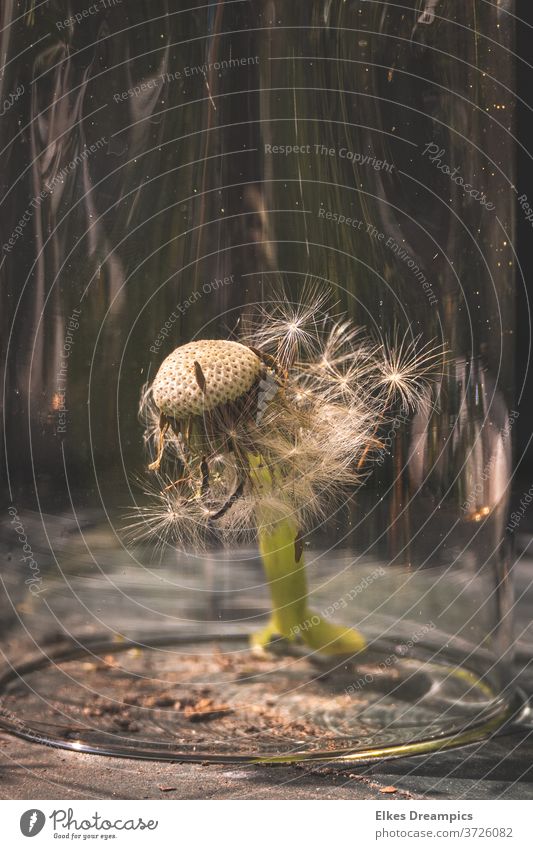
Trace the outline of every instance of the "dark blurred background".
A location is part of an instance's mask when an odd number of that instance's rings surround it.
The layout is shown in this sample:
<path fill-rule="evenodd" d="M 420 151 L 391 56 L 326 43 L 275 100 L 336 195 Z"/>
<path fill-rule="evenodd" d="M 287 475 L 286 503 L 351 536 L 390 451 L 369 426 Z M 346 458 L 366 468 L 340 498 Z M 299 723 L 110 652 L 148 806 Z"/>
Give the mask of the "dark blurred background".
<path fill-rule="evenodd" d="M 163 116 L 151 89 L 139 100 L 128 98 L 104 110 L 112 92 L 126 91 L 134 81 L 183 65 L 183 46 L 156 51 L 158 65 L 144 54 L 148 45 L 190 41 L 186 61 L 199 66 L 207 58 L 195 36 L 207 26 L 217 33 L 222 25 L 214 13 L 225 4 L 214 3 L 174 31 L 176 6 L 164 0 L 158 6 L 162 14 L 152 21 L 154 5 L 141 1 L 112 5 L 101 19 L 94 16 L 72 31 L 57 28 L 57 20 L 85 4 L 59 0 L 45 4 L 4 2 L 1 21 L 16 20 L 1 37 L 3 55 L 15 56 L 3 81 L 9 93 L 21 82 L 26 82 L 25 110 L 34 118 L 25 134 L 21 129 L 26 117 L 21 105 L 2 116 L 2 131 L 18 140 L 5 154 L 4 188 L 11 191 L 1 222 L 9 234 L 41 182 L 69 167 L 79 147 L 97 145 L 104 135 L 112 139 L 105 156 L 95 156 L 54 187 L 54 198 L 48 196 L 3 266 L 2 352 L 10 331 L 9 312 L 20 297 L 18 276 L 28 275 L 28 284 L 19 312 L 27 319 L 16 326 L 7 394 L 13 439 L 9 452 L 23 488 L 33 487 L 33 465 L 39 466 L 41 483 L 58 492 L 53 476 L 62 471 L 61 442 L 55 436 L 56 409 L 48 406 L 58 383 L 56 363 L 65 333 L 65 324 L 87 286 L 98 295 L 85 306 L 70 360 L 69 405 L 69 465 L 80 479 L 86 478 L 93 452 L 102 458 L 103 472 L 116 461 L 118 435 L 127 434 L 119 450 L 141 464 L 136 409 L 139 387 L 147 376 L 146 338 L 153 340 L 184 289 L 181 279 L 145 298 L 175 267 L 183 267 L 192 287 L 192 268 L 201 280 L 268 266 L 269 257 L 255 254 L 252 247 L 271 238 L 263 211 L 268 198 L 253 190 L 245 198 L 209 193 L 209 208 L 196 197 L 188 207 L 176 204 L 177 164 L 195 160 L 197 143 L 192 130 L 202 125 L 193 105 Z M 533 261 L 531 224 L 517 207 L 516 222 L 521 263 L 517 276 L 518 333 L 508 338 L 518 340 L 516 387 L 519 418 L 515 428 L 517 472 L 514 488 L 517 503 L 533 482 L 533 447 L 529 444 L 531 435 L 530 315 L 528 293 Z M 517 196 L 523 193 L 533 200 L 532 160 L 528 150 L 533 102 L 533 4 L 528 0 L 517 0 L 518 134 L 524 148 L 518 147 Z M 439 48 L 428 57 L 426 72 L 445 77 L 452 90 L 462 91 L 467 82 L 459 63 L 441 62 L 442 48 L 458 51 L 457 30 L 450 27 L 440 32 Z M 211 298 L 174 325 L 176 340 L 197 331 L 196 322 L 210 321 L 203 311 L 223 308 L 231 315 L 233 290 L 229 287 L 220 299 Z M 245 33 L 258 23 L 263 2 L 244 4 L 231 27 L 243 31 L 233 47 L 241 55 L 255 55 L 259 47 Z M 256 115 L 257 99 L 245 100 L 241 96 L 227 99 L 217 112 L 219 124 Z M 127 416 L 118 424 L 114 378 L 122 367 L 120 335 L 129 324 L 125 315 L 132 319 L 120 391 L 128 393 Z M 477 5 L 444 3 L 445 14 L 489 21 L 495 4 L 482 0 Z M 165 251 L 149 252 L 151 245 L 166 246 L 169 234 L 190 226 L 188 222 L 213 221 L 205 248 L 191 223 L 185 246 L 173 241 Z M 219 213 L 245 208 L 250 226 L 243 232 L 216 224 Z M 219 267 L 217 255 L 227 257 L 222 239 L 253 244 L 229 266 Z M 498 68 L 500 82 L 506 69 L 486 40 L 467 45 L 469 50 L 487 50 L 478 60 Z M 395 33 L 402 9 L 419 5 L 416 1 L 388 5 L 384 26 Z M 227 158 L 228 174 L 221 170 L 217 186 L 238 183 L 241 158 Z M 25 389 L 32 400 L 32 426 L 37 436 L 30 453 L 27 442 Z M 43 173 L 27 173 L 22 190 L 10 186 L 13 175 L 27 172 L 28 161 L 40 161 Z M 57 91 L 71 87 L 76 96 L 58 102 L 46 121 L 42 116 Z M 402 102 L 401 73 L 381 81 Z M 361 4 L 369 29 L 379 29 L 373 4 Z M 86 379 L 88 374 L 98 390 L 97 404 L 88 409 Z M 411 68 L 412 57 L 401 51 L 391 59 L 391 67 Z M 177 150 L 172 120 L 191 138 Z M 203 185 L 207 177 L 197 165 L 188 180 L 194 187 Z M 416 192 L 410 202 L 424 219 L 436 211 L 422 206 Z M 24 357 L 33 350 L 31 385 L 21 386 L 28 364 Z M 423 106 L 429 117 L 435 106 L 435 93 L 429 90 Z M 494 123 L 485 137 L 489 147 L 497 146 L 498 134 Z M 251 129 L 243 137 L 251 155 L 258 142 Z M 70 254 L 71 247 L 92 220 L 90 235 Z M 48 239 L 53 226 L 68 211 L 65 226 Z M 503 26 L 510 2 L 496 4 Z M 349 107 L 361 118 L 366 97 Z M 87 442 L 86 409 L 92 419 L 91 446 Z M 164 95 L 165 111 L 176 92 L 170 85 Z M 204 150 L 214 163 L 220 151 L 212 145 Z M 328 49 L 344 47 L 335 36 L 329 36 Z M 281 3 L 279 7 L 297 18 L 296 6 Z M 467 264 L 470 283 L 477 276 L 469 255 Z M 249 84 L 254 89 L 258 67 L 251 65 Z M 405 121 L 405 109 L 394 112 L 394 124 Z M 250 171 L 261 175 L 261 164 L 250 159 Z M 96 340 L 86 336 L 89 327 L 101 328 Z M 124 61 L 114 67 L 109 45 Z M 46 289 L 62 265 L 58 286 Z M 532 522 L 533 510 L 528 510 L 520 531 Z M 208 112 L 205 134 L 212 138 L 211 116 Z M 455 122 L 462 120 L 456 99 L 453 105 Z M 199 265 L 198 257 L 211 252 L 213 257 Z M 88 192 L 94 178 L 99 180 L 97 192 Z M 315 6 L 324 15 L 331 3 Z M 368 297 L 378 297 L 371 280 Z M 113 435 L 101 422 L 115 423 Z M 488 98 L 487 81 L 478 96 Z M 511 310 L 511 296 L 499 305 Z M 232 151 L 238 142 L 228 137 L 227 145 Z M 321 112 L 327 120 L 328 104 L 321 104 Z M 219 53 L 228 49 L 213 39 Z M 442 145 L 450 150 L 451 139 L 443 138 Z M 154 368 L 164 350 L 153 355 Z M 369 255 L 370 265 L 384 266 Z M 392 184 L 387 189 L 393 196 L 398 188 Z M 335 277 L 347 279 L 341 267 Z M 122 158 L 130 161 L 119 171 Z M 371 213 L 379 221 L 380 208 Z"/>
<path fill-rule="evenodd" d="M 517 208 L 517 241 L 521 270 L 517 275 L 517 392 L 523 387 L 520 418 L 517 424 L 516 460 L 517 464 L 517 473 L 513 490 L 513 501 L 517 504 L 533 482 L 533 378 L 530 359 L 531 331 L 531 303 L 533 299 L 533 242 L 532 223 L 526 220 L 522 210 Z M 524 147 L 518 147 L 518 193 L 524 192 L 531 195 L 533 187 L 533 163 L 531 142 L 533 129 L 533 4 L 528 0 L 518 0 L 516 8 L 518 17 L 517 38 L 517 91 L 518 95 L 517 124 L 517 134 Z M 527 511 L 522 529 L 533 530 L 533 516 Z"/>

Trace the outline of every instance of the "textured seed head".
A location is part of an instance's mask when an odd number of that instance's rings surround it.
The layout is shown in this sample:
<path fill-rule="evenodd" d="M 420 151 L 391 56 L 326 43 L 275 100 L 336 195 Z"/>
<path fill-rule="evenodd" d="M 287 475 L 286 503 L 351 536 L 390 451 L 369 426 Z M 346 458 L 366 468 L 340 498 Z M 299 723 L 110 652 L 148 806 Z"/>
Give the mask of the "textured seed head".
<path fill-rule="evenodd" d="M 152 388 L 154 401 L 161 412 L 178 420 L 191 415 L 200 415 L 228 402 L 234 401 L 249 391 L 259 378 L 262 371 L 262 363 L 256 354 L 246 346 L 236 342 L 221 340 L 200 340 L 178 347 L 163 362 L 154 380 Z"/>

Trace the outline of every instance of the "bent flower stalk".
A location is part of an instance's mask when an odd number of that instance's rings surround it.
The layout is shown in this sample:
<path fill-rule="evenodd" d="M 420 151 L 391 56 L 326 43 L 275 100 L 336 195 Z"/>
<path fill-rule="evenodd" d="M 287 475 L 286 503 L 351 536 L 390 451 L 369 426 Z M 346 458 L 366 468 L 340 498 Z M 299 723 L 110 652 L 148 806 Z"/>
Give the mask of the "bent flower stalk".
<path fill-rule="evenodd" d="M 372 341 L 346 319 L 335 320 L 324 310 L 325 296 L 320 295 L 307 303 L 293 305 L 282 295 L 270 307 L 262 306 L 256 319 L 246 324 L 238 340 L 198 340 L 178 347 L 164 360 L 151 385 L 143 388 L 141 414 L 153 459 L 149 467 L 155 478 L 150 506 L 138 508 L 134 530 L 136 537 L 151 536 L 198 549 L 213 540 L 229 541 L 253 537 L 258 543 L 273 603 L 269 625 L 251 638 L 254 647 L 265 647 L 275 639 L 306 643 L 312 650 L 334 655 L 353 655 L 366 647 L 364 637 L 356 630 L 328 622 L 309 608 L 302 536 L 314 522 L 323 520 L 367 476 L 370 462 L 380 454 L 379 431 L 391 417 L 394 406 L 413 411 L 428 397 L 431 378 L 443 351 L 406 337 L 392 344 Z"/>

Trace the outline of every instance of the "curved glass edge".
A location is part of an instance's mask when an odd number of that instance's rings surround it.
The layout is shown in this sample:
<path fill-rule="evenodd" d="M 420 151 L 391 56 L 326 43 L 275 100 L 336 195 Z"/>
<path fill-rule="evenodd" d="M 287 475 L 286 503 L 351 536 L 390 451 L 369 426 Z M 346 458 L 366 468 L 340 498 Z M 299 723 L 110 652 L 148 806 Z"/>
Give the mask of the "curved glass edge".
<path fill-rule="evenodd" d="M 519 727 L 528 708 L 527 699 L 518 688 L 508 694 L 500 694 L 500 704 L 489 717 L 449 734 L 436 735 L 427 739 L 382 746 L 320 750 L 292 753 L 288 752 L 277 755 L 239 754 L 208 752 L 191 753 L 163 744 L 138 744 L 134 741 L 125 746 L 87 743 L 80 740 L 67 740 L 34 728 L 0 706 L 0 729 L 26 741 L 77 752 L 140 760 L 262 765 L 288 764 L 301 762 L 318 763 L 369 763 L 381 760 L 428 754 L 472 744 Z M 0 677 L 0 701 L 10 683 L 27 674 L 43 669 L 55 662 L 64 662 L 85 656 L 89 650 L 109 651 L 120 654 L 136 644 L 130 641 L 116 643 L 95 637 L 85 649 L 79 646 L 59 650 L 46 658 L 37 658 L 10 669 Z M 213 635 L 191 635 L 178 637 L 166 635 L 152 635 L 151 646 L 170 644 L 213 641 Z M 471 678 L 472 683 L 486 693 L 488 686 L 469 670 L 460 669 Z M 242 641 L 246 634 L 236 633 L 223 635 L 221 639 L 230 642 Z"/>

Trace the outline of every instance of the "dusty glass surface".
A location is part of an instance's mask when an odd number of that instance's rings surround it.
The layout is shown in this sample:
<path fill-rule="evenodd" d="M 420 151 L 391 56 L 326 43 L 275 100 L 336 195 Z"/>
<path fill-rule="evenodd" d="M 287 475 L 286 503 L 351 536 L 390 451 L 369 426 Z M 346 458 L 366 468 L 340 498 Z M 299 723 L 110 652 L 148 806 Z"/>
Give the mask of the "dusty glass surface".
<path fill-rule="evenodd" d="M 509 554 L 505 536 L 512 427 L 513 274 L 512 3 L 399 2 L 232 2 L 109 4 L 85 15 L 83 4 L 38 5 L 19 18 L 8 4 L 2 12 L 3 41 L 1 181 L 3 410 L 5 429 L 3 520 L 1 723 L 19 734 L 81 749 L 149 757 L 244 758 L 348 755 L 365 758 L 459 743 L 488 733 L 510 713 L 510 609 Z M 446 347 L 448 365 L 434 386 L 433 406 L 401 417 L 380 435 L 383 450 L 366 483 L 303 537 L 310 605 L 328 620 L 361 631 L 369 646 L 361 655 L 329 657 L 284 643 L 261 655 L 250 651 L 248 637 L 267 621 L 271 601 L 255 545 L 198 551 L 133 539 L 126 529 L 133 504 L 143 505 L 147 462 L 138 415 L 141 388 L 175 347 L 193 339 L 228 338 L 282 280 L 289 299 L 297 304 L 308 278 L 321 282 L 341 312 L 373 334 L 405 333 Z"/>

